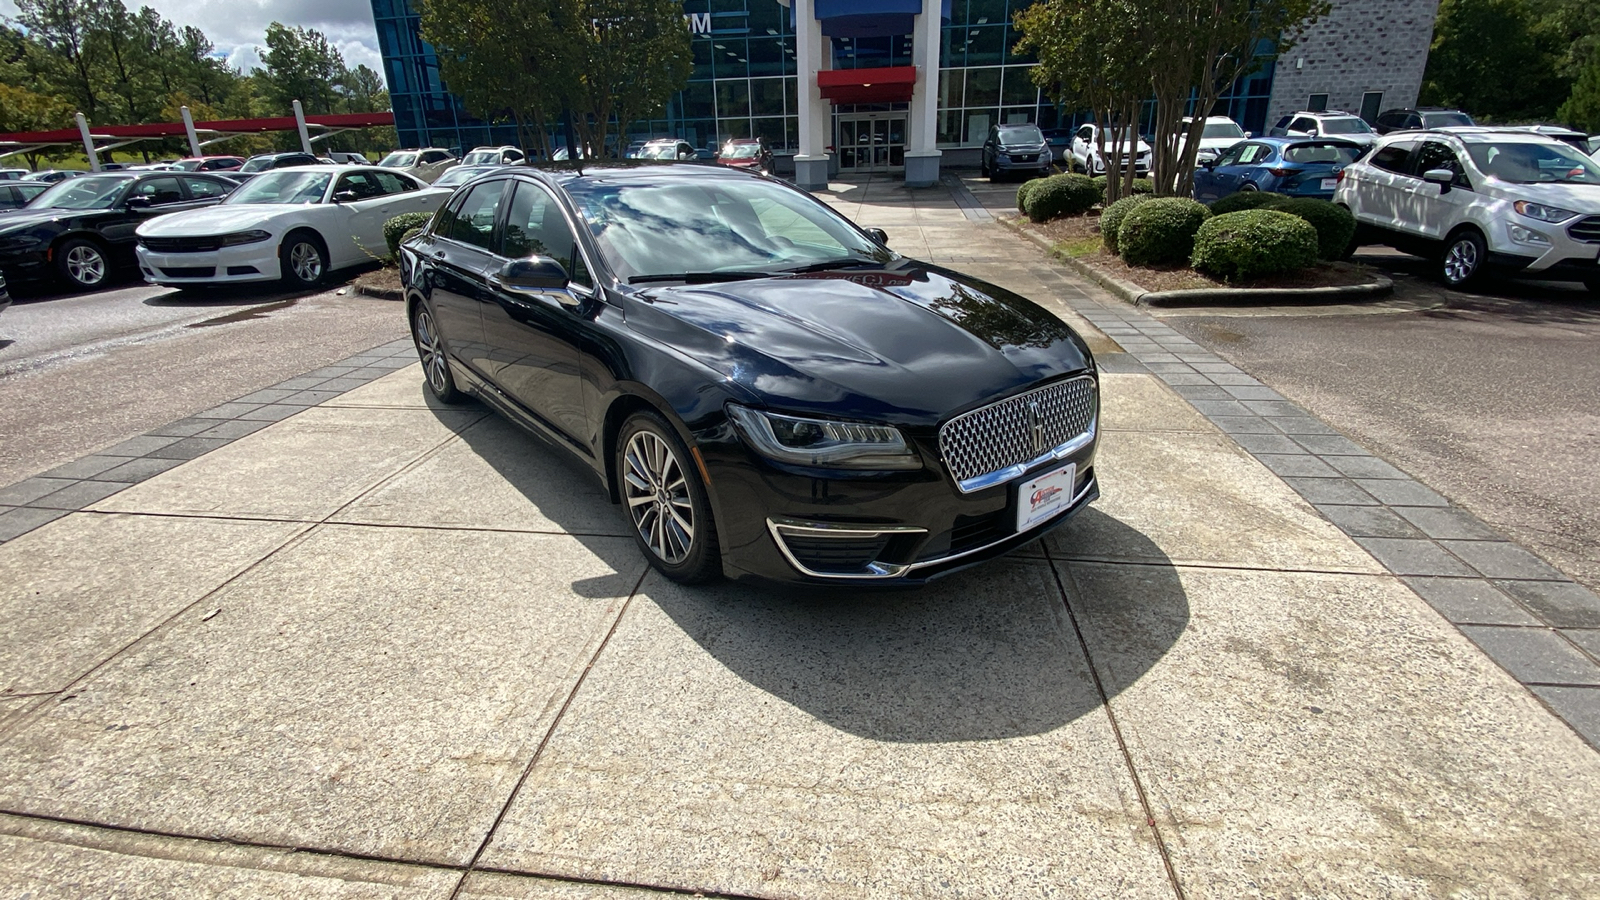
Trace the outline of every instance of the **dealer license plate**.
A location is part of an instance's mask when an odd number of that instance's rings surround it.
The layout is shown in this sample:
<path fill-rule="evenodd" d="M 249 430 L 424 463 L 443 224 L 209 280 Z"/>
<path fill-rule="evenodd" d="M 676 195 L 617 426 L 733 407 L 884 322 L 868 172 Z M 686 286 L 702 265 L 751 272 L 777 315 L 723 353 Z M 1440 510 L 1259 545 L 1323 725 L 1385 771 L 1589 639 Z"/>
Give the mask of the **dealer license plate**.
<path fill-rule="evenodd" d="M 1321 180 L 1321 189 L 1325 191 L 1332 191 L 1336 189 L 1338 184 L 1338 178 L 1325 178 Z"/>
<path fill-rule="evenodd" d="M 1076 464 L 1069 464 L 1061 468 L 1041 475 L 1020 484 L 1018 494 L 1016 531 L 1020 533 L 1066 510 L 1072 499 L 1075 482 Z"/>

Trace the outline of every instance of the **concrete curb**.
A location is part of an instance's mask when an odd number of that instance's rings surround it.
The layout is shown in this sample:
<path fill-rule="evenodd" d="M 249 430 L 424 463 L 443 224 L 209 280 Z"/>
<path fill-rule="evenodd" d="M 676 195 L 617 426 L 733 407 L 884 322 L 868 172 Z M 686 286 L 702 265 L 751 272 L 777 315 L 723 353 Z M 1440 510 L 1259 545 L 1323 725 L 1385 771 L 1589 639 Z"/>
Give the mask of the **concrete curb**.
<path fill-rule="evenodd" d="M 1141 307 L 1165 307 L 1243 305 L 1265 303 L 1315 303 L 1378 298 L 1392 294 L 1394 285 L 1392 279 L 1378 274 L 1370 284 L 1305 288 L 1274 288 L 1200 289 L 1151 292 L 1104 272 L 1077 259 L 1056 253 L 1052 242 L 1045 236 L 1010 218 L 999 218 L 1002 224 L 1039 246 L 1049 255 L 1126 302 Z"/>

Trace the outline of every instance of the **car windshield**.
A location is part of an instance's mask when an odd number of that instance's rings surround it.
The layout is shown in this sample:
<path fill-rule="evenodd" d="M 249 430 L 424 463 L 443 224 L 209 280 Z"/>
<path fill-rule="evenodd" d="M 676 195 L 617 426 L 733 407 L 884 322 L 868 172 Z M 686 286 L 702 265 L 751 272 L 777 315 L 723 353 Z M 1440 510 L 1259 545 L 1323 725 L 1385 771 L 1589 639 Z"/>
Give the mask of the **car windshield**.
<path fill-rule="evenodd" d="M 461 165 L 481 165 L 499 162 L 500 151 L 496 150 L 475 150 L 468 153 L 461 161 Z"/>
<path fill-rule="evenodd" d="M 433 187 L 451 187 L 461 184 L 482 173 L 499 167 L 496 166 L 479 166 L 459 165 L 448 170 L 433 182 Z"/>
<path fill-rule="evenodd" d="M 641 149 L 638 158 L 649 159 L 676 159 L 678 150 L 676 144 L 659 144 L 655 145 L 648 145 Z"/>
<path fill-rule="evenodd" d="M 86 210 L 111 208 L 132 180 L 124 177 L 87 176 L 68 179 L 56 184 L 40 195 L 30 206 L 41 208 L 53 208 Z"/>
<path fill-rule="evenodd" d="M 1230 121 L 1214 123 L 1210 122 L 1205 124 L 1202 135 L 1203 139 L 1237 138 L 1242 139 L 1246 136 L 1239 125 Z"/>
<path fill-rule="evenodd" d="M 1355 117 L 1326 118 L 1320 122 L 1320 131 L 1325 134 L 1367 134 L 1372 133 L 1370 128 L 1365 121 Z"/>
<path fill-rule="evenodd" d="M 999 139 L 1002 144 L 1025 144 L 1036 145 L 1046 142 L 1042 133 L 1036 126 L 1029 126 L 1023 127 L 1003 127 L 999 129 Z"/>
<path fill-rule="evenodd" d="M 332 178 L 332 173 L 290 169 L 263 174 L 248 181 L 223 202 L 231 204 L 305 204 L 321 202 Z"/>
<path fill-rule="evenodd" d="M 726 159 L 751 159 L 757 157 L 760 149 L 759 145 L 751 144 L 742 144 L 726 147 L 720 155 Z"/>
<path fill-rule="evenodd" d="M 239 171 L 246 174 L 260 172 L 267 170 L 271 167 L 277 157 L 268 155 L 249 159 L 242 166 Z"/>
<path fill-rule="evenodd" d="M 395 151 L 386 156 L 378 165 L 385 167 L 406 168 L 415 165 L 418 154 Z"/>
<path fill-rule="evenodd" d="M 1421 117 L 1425 127 L 1430 128 L 1466 126 L 1471 126 L 1475 124 L 1471 118 L 1462 112 L 1424 112 Z"/>
<path fill-rule="evenodd" d="M 170 164 L 173 169 L 184 171 L 194 171 L 198 169 L 202 161 L 198 159 L 184 159 Z"/>
<path fill-rule="evenodd" d="M 1283 157 L 1285 161 L 1304 164 L 1311 163 L 1324 163 L 1338 165 L 1348 165 L 1356 161 L 1363 154 L 1360 148 L 1340 144 L 1322 143 L 1307 143 L 1286 147 L 1283 151 Z"/>
<path fill-rule="evenodd" d="M 772 273 L 821 263 L 886 262 L 895 257 L 824 205 L 794 189 L 768 182 L 725 179 L 696 183 L 681 179 L 620 182 L 594 179 L 566 185 L 601 250 L 618 276 L 632 281 L 683 274 L 727 273 L 731 274 Z"/>
<path fill-rule="evenodd" d="M 1136 140 L 1132 128 L 1125 128 L 1117 129 L 1107 128 L 1102 130 L 1105 141 L 1108 145 L 1114 143 L 1130 143 Z"/>
<path fill-rule="evenodd" d="M 1540 183 L 1569 183 L 1595 185 L 1600 184 L 1600 164 L 1567 145 L 1559 143 L 1470 143 L 1468 151 L 1477 167 L 1488 176 L 1505 182 L 1525 184 Z"/>

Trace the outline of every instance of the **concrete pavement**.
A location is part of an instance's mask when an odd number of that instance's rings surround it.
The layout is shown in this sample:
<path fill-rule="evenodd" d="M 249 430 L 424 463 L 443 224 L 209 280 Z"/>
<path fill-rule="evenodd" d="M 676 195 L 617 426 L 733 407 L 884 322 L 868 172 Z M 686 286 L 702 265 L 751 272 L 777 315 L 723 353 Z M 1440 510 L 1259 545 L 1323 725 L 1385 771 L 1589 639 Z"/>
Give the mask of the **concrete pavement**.
<path fill-rule="evenodd" d="M 912 192 L 882 183 L 843 185 L 828 198 L 906 252 L 962 268 L 1042 300 L 1093 337 L 1104 364 L 1103 501 L 1050 539 L 917 592 L 773 591 L 735 585 L 685 590 L 653 575 L 627 537 L 625 519 L 566 462 L 478 406 L 442 408 L 427 401 L 407 343 L 384 344 L 337 367 L 218 407 L 121 451 L 135 461 L 180 445 L 200 422 L 269 422 L 195 452 L 0 545 L 0 708 L 0 893 L 29 896 L 626 898 L 671 891 L 742 897 L 1586 897 L 1600 890 L 1600 755 L 1372 554 L 1102 329 L 1121 331 L 1092 291 L 945 190 Z"/>

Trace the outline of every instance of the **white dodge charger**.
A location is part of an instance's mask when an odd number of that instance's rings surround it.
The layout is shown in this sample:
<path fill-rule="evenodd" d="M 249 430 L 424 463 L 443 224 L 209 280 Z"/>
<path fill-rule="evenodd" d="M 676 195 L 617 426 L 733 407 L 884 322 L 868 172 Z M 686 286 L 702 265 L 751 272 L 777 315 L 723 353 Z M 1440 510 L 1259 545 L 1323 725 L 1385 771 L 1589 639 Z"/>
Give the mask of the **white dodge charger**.
<path fill-rule="evenodd" d="M 142 274 L 147 282 L 176 287 L 279 280 L 295 288 L 317 285 L 332 270 L 375 260 L 388 254 L 382 227 L 387 220 L 406 212 L 434 212 L 452 192 L 434 188 L 406 174 L 369 166 L 314 165 L 266 172 L 245 183 L 218 206 L 154 218 L 137 228 L 137 252 Z"/>

